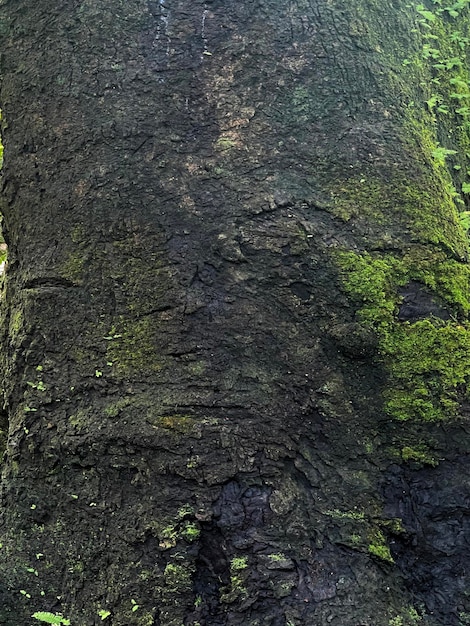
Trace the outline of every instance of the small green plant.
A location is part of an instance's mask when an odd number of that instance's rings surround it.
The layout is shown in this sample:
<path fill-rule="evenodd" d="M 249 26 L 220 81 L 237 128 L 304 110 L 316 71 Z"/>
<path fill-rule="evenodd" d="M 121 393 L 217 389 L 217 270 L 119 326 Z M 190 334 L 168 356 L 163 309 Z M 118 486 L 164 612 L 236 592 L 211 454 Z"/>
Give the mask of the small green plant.
<path fill-rule="evenodd" d="M 436 21 L 436 16 L 433 12 L 426 9 L 426 7 L 422 4 L 421 4 L 416 7 L 417 12 L 427 21 L 432 22 Z"/>
<path fill-rule="evenodd" d="M 107 610 L 102 609 L 98 611 L 98 614 L 102 621 L 103 621 L 112 614 L 111 613 L 109 610 Z"/>
<path fill-rule="evenodd" d="M 31 616 L 35 619 L 44 623 L 50 624 L 54 624 L 64 626 L 70 626 L 71 622 L 60 614 L 55 614 L 48 612 L 36 612 Z"/>
<path fill-rule="evenodd" d="M 387 545 L 382 545 L 370 544 L 368 548 L 369 552 L 373 555 L 385 561 L 393 563 L 395 561 L 391 555 L 390 550 Z"/>
<path fill-rule="evenodd" d="M 410 607 L 407 612 L 408 614 L 408 618 L 414 623 L 416 623 L 422 621 L 422 617 L 417 611 L 414 607 Z"/>
<path fill-rule="evenodd" d="M 43 381 L 40 381 L 36 383 L 28 381 L 27 380 L 27 385 L 28 385 L 34 389 L 36 389 L 40 391 L 44 391 L 46 390 L 46 386 Z"/>
<path fill-rule="evenodd" d="M 182 536 L 186 541 L 191 542 L 197 540 L 200 534 L 200 530 L 194 523 L 188 522 L 182 530 L 181 533 Z"/>
<path fill-rule="evenodd" d="M 439 146 L 431 152 L 432 157 L 441 165 L 445 165 L 446 158 L 451 155 L 455 155 L 457 152 L 454 150 L 447 149 L 441 146 Z"/>
<path fill-rule="evenodd" d="M 460 224 L 465 231 L 469 231 L 470 229 L 470 211 L 464 211 L 459 214 L 459 220 Z"/>
<path fill-rule="evenodd" d="M 177 542 L 177 528 L 173 525 L 169 525 L 161 530 L 159 535 L 160 540 L 159 545 L 161 548 L 168 549 L 175 546 Z"/>
<path fill-rule="evenodd" d="M 246 569 L 248 566 L 248 561 L 247 557 L 233 557 L 231 561 L 231 570 L 234 571 L 240 571 Z"/>
<path fill-rule="evenodd" d="M 187 504 L 183 506 L 178 510 L 177 515 L 178 519 L 183 519 L 188 516 L 190 516 L 194 514 L 194 509 L 191 505 Z"/>
<path fill-rule="evenodd" d="M 382 531 L 375 528 L 369 537 L 370 543 L 368 547 L 369 553 L 381 559 L 390 563 L 394 563 L 394 560 L 392 556 L 388 545 L 387 545 L 385 537 Z"/>
<path fill-rule="evenodd" d="M 431 111 L 435 108 L 439 101 L 439 96 L 438 96 L 434 94 L 426 101 L 429 111 Z"/>

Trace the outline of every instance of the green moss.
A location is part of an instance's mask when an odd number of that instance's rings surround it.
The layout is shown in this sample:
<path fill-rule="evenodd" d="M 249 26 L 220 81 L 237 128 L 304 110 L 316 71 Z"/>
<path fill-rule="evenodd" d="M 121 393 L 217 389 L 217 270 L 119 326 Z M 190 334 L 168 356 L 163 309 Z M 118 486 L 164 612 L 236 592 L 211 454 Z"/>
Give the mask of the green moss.
<path fill-rule="evenodd" d="M 158 353 L 157 346 L 158 332 L 154 325 L 155 323 L 149 316 L 137 321 L 130 321 L 122 317 L 116 322 L 115 332 L 111 333 L 107 345 L 107 361 L 112 362 L 117 373 L 130 375 L 151 374 L 160 371 L 164 366 L 164 361 Z"/>
<path fill-rule="evenodd" d="M 428 447 L 424 444 L 414 446 L 404 446 L 401 450 L 401 456 L 404 461 L 412 461 L 417 463 L 421 465 L 429 465 L 434 466 L 438 465 L 438 461 L 435 458 L 430 452 Z"/>
<path fill-rule="evenodd" d="M 183 519 L 189 516 L 195 515 L 194 514 L 194 508 L 193 506 L 189 504 L 185 504 L 178 510 L 177 515 L 178 519 Z"/>
<path fill-rule="evenodd" d="M 129 624 L 133 626 L 152 626 L 155 622 L 155 609 L 148 611 L 131 599 L 125 598 L 113 606 L 113 621 L 117 619 L 119 624 Z M 109 621 L 104 618 L 103 623 L 105 624 Z"/>
<path fill-rule="evenodd" d="M 69 423 L 74 427 L 79 430 L 88 428 L 90 423 L 91 418 L 90 414 L 86 410 L 80 409 L 75 414 L 71 415 L 68 419 Z"/>
<path fill-rule="evenodd" d="M 167 591 L 177 593 L 182 593 L 190 591 L 192 587 L 192 569 L 187 565 L 171 564 L 171 563 L 166 566 L 163 574 L 166 587 L 167 587 Z"/>
<path fill-rule="evenodd" d="M 181 531 L 181 536 L 187 541 L 191 543 L 195 541 L 199 538 L 200 534 L 200 530 L 196 524 L 190 522 L 186 522 L 186 523 Z"/>
<path fill-rule="evenodd" d="M 439 295 L 452 308 L 452 312 L 456 315 L 467 315 L 470 310 L 470 293 L 469 289 L 470 279 L 470 266 L 447 256 L 442 250 L 418 246 L 407 251 L 403 257 L 403 264 L 406 272 L 414 279 L 422 283 L 432 291 Z"/>
<path fill-rule="evenodd" d="M 369 553 L 387 562 L 394 563 L 394 560 L 390 552 L 389 546 L 387 544 L 384 536 L 381 531 L 375 530 L 371 538 L 368 548 Z"/>
<path fill-rule="evenodd" d="M 403 420 L 415 417 L 426 420 L 436 420 L 455 415 L 458 405 L 458 390 L 468 392 L 468 378 L 470 370 L 470 327 L 453 321 L 443 321 L 436 319 L 424 319 L 413 323 L 393 324 L 382 339 L 381 346 L 382 355 L 386 359 L 389 373 L 393 381 L 393 387 L 386 392 L 386 410 L 391 414 Z"/>
<path fill-rule="evenodd" d="M 383 184 L 370 176 L 366 177 L 362 176 L 359 177 L 355 176 L 347 179 L 333 185 L 330 189 L 331 204 L 328 209 L 337 217 L 346 221 L 359 215 L 367 215 L 370 217 L 374 217 L 377 223 L 384 223 L 385 217 L 380 209 L 383 204 L 382 199 Z"/>
<path fill-rule="evenodd" d="M 286 555 L 282 553 L 275 553 L 267 555 L 269 559 L 276 563 L 279 562 L 286 561 L 288 557 L 286 557 Z"/>
<path fill-rule="evenodd" d="M 406 612 L 407 613 L 407 617 L 412 623 L 416 623 L 417 622 L 422 621 L 422 617 L 414 607 L 409 607 Z"/>
<path fill-rule="evenodd" d="M 84 271 L 85 263 L 85 259 L 83 255 L 83 251 L 78 251 L 70 254 L 67 260 L 64 264 L 61 269 L 61 276 L 71 281 L 72 282 L 80 284 L 83 280 Z"/>
<path fill-rule="evenodd" d="M 248 566 L 248 558 L 246 557 L 233 557 L 230 564 L 231 571 L 235 572 L 236 571 L 245 570 Z"/>
<path fill-rule="evenodd" d="M 393 518 L 389 519 L 379 520 L 379 525 L 383 528 L 390 533 L 394 535 L 401 535 L 406 532 L 401 518 Z"/>
<path fill-rule="evenodd" d="M 436 144 L 425 141 L 424 147 L 421 142 L 422 136 L 416 137 L 415 133 L 425 133 L 424 126 L 417 123 L 406 137 L 414 154 L 410 157 L 416 162 L 416 170 L 414 180 L 397 170 L 384 176 L 377 170 L 365 171 L 363 175 L 328 183 L 331 201 L 328 208 L 333 214 L 346 220 L 353 218 L 367 218 L 371 224 L 380 225 L 384 236 L 398 226 L 412 235 L 414 240 L 423 243 L 439 244 L 463 258 L 468 252 L 468 243 L 464 230 L 460 225 L 457 208 L 454 200 L 455 192 L 452 182 L 447 170 L 438 169 L 433 162 L 430 154 Z"/>
<path fill-rule="evenodd" d="M 177 524 L 171 524 L 161 529 L 158 534 L 159 536 L 159 544 L 161 548 L 167 549 L 176 546 L 179 538 L 183 538 L 187 542 L 191 543 L 197 540 L 200 535 L 200 529 L 194 522 L 184 522 L 183 525 Z"/>
<path fill-rule="evenodd" d="M 247 597 L 247 590 L 245 584 L 244 577 L 237 575 L 231 575 L 230 580 L 230 584 L 226 587 L 221 589 L 220 597 L 220 601 L 224 603 L 229 604 L 235 601 L 240 598 L 244 598 Z"/>
<path fill-rule="evenodd" d="M 403 226 L 407 225 L 414 239 L 425 244 L 433 244 L 443 247 L 462 259 L 466 257 L 468 252 L 468 243 L 465 233 L 459 223 L 458 212 L 453 197 L 451 181 L 448 175 L 434 173 L 433 177 L 421 177 L 418 184 L 406 184 L 403 188 L 399 189 L 395 199 L 398 211 L 404 217 Z"/>
<path fill-rule="evenodd" d="M 83 224 L 76 224 L 72 230 L 71 235 L 71 240 L 76 244 L 83 243 L 81 242 L 87 241 L 88 235 L 88 234 L 87 230 Z"/>
<path fill-rule="evenodd" d="M 288 597 L 296 586 L 296 580 L 292 579 L 283 580 L 281 579 L 275 579 L 270 581 L 270 585 L 273 589 L 274 597 L 279 600 Z"/>
<path fill-rule="evenodd" d="M 392 320 L 398 303 L 398 297 L 395 292 L 398 286 L 406 284 L 407 278 L 403 261 L 391 255 L 372 257 L 369 253 L 358 254 L 354 252 L 340 252 L 336 254 L 336 259 L 341 271 L 344 285 L 347 292 L 356 300 L 360 307 L 358 313 L 359 320 L 366 325 L 379 329 L 384 326 L 388 326 Z"/>
<path fill-rule="evenodd" d="M 230 584 L 221 589 L 220 601 L 226 603 L 231 603 L 240 598 L 245 598 L 247 595 L 246 580 L 248 573 L 248 557 L 233 557 L 230 562 Z"/>
<path fill-rule="evenodd" d="M 158 534 L 159 538 L 159 547 L 166 550 L 176 546 L 178 537 L 177 527 L 173 525 L 169 525 L 159 530 Z"/>
<path fill-rule="evenodd" d="M 419 158 L 426 166 L 435 183 L 436 197 L 445 196 L 444 208 L 450 201 L 456 205 L 459 211 L 465 208 L 461 184 L 467 184 L 470 160 L 470 77 L 467 51 L 469 18 L 468 7 L 457 7 L 458 19 L 450 14 L 449 7 L 429 6 L 433 20 L 426 19 L 419 8 L 415 15 L 420 26 L 416 31 L 421 50 L 408 62 L 414 75 L 409 84 L 415 85 L 414 94 L 410 94 L 411 102 L 407 110 L 407 120 L 404 127 L 403 142 L 410 152 L 413 159 Z M 441 223 L 439 229 L 452 237 L 452 231 L 457 232 L 452 219 L 448 225 Z M 426 219 L 422 226 L 426 227 Z"/>
<path fill-rule="evenodd" d="M 341 511 L 337 509 L 325 511 L 325 514 L 335 519 L 343 519 L 361 521 L 365 521 L 365 513 L 361 511 Z"/>
<path fill-rule="evenodd" d="M 456 414 L 460 395 L 468 393 L 468 380 L 470 368 L 470 325 L 465 321 L 459 322 L 454 319 L 444 321 L 433 317 L 404 323 L 397 320 L 396 314 L 400 300 L 398 289 L 412 280 L 422 283 L 456 316 L 466 314 L 470 307 L 468 280 L 470 276 L 467 266 L 452 259 L 444 259 L 440 252 L 433 258 L 421 256 L 422 251 L 419 247 L 417 252 L 409 253 L 400 259 L 392 255 L 372 256 L 367 253 L 340 252 L 336 259 L 341 269 L 345 288 L 359 306 L 358 317 L 361 323 L 377 332 L 379 349 L 377 357 L 384 364 L 389 376 L 388 387 L 385 392 L 385 409 L 391 415 L 401 420 L 416 419 L 429 421 L 451 417 Z"/>
<path fill-rule="evenodd" d="M 167 520 L 166 525 L 158 525 L 153 529 L 159 540 L 159 547 L 165 550 L 175 547 L 182 540 L 188 543 L 192 543 L 198 539 L 200 535 L 200 528 L 198 522 L 188 519 L 189 516 L 194 517 L 194 509 L 189 505 L 185 505 L 179 509 L 175 518 Z"/>

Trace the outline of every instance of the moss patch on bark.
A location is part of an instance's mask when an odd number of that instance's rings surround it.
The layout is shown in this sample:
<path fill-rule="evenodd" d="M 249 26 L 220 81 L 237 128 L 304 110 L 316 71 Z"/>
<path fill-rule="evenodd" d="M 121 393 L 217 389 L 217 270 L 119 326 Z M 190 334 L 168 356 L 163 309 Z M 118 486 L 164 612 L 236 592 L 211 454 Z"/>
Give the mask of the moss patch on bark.
<path fill-rule="evenodd" d="M 432 258 L 411 252 L 402 258 L 390 254 L 381 256 L 348 251 L 337 253 L 337 261 L 341 269 L 345 289 L 359 305 L 357 316 L 361 324 L 376 331 L 378 338 L 378 358 L 385 366 L 389 376 L 388 388 L 384 391 L 385 411 L 399 420 L 418 419 L 428 421 L 450 418 L 456 415 L 460 399 L 468 394 L 470 363 L 470 325 L 465 318 L 470 306 L 468 287 L 470 276 L 470 268 L 465 264 L 446 258 L 439 252 Z M 402 298 L 398 290 L 415 280 L 429 291 L 430 298 L 434 297 L 443 304 L 447 319 L 432 315 L 424 319 L 400 320 L 397 316 Z"/>

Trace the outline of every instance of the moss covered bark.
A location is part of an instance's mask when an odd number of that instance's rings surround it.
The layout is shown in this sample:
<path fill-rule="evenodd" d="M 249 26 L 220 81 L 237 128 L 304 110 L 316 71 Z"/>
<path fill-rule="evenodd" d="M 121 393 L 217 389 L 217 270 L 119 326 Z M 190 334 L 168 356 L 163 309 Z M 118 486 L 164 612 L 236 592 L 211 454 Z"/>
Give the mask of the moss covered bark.
<path fill-rule="evenodd" d="M 78 3 L 73 0 L 3 0 L 0 11 L 4 163 L 2 203 L 9 254 L 2 308 L 4 407 L 9 432 L 3 466 L 0 520 L 0 624 L 30 626 L 35 610 L 60 614 L 75 624 L 109 623 L 115 626 L 288 626 L 342 624 L 461 626 L 469 620 L 465 502 L 468 470 L 469 268 L 465 222 L 467 117 L 443 99 L 464 100 L 465 34 L 456 35 L 452 12 L 438 4 L 421 9 L 360 0 L 229 3 L 218 0 L 95 0 Z M 459 30 L 469 23 L 467 3 L 459 3 Z M 453 57 L 452 73 L 447 83 L 440 75 Z M 463 98 L 451 98 L 450 84 Z"/>

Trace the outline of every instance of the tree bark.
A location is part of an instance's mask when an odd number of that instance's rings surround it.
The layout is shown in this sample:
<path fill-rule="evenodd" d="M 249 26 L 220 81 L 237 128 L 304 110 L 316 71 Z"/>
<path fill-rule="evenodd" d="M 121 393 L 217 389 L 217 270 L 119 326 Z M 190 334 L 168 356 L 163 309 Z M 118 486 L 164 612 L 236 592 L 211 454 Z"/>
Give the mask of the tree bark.
<path fill-rule="evenodd" d="M 469 167 L 464 88 L 449 80 L 466 80 L 464 28 L 470 23 L 467 6 L 438 13 L 435 4 L 420 10 L 403 2 L 308 0 L 234 2 L 217 0 L 3 0 L 0 5 L 4 161 L 2 203 L 8 258 L 2 309 L 5 452 L 1 487 L 0 624 L 30 626 L 34 611 L 62 614 L 74 624 L 125 626 L 327 626 L 463 625 L 470 622 L 468 587 L 468 374 L 470 363 L 468 242 L 455 203 Z"/>

